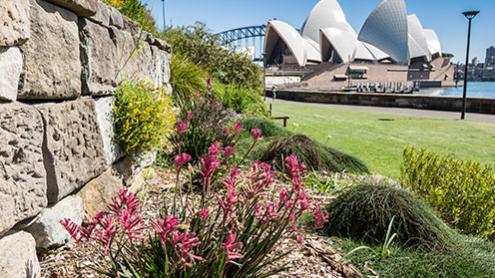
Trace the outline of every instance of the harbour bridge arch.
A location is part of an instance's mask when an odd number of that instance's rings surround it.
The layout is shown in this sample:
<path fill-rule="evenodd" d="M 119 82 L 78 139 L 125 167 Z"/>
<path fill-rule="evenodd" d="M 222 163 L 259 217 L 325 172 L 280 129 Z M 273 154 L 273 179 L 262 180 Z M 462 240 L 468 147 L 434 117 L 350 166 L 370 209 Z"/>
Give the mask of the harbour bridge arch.
<path fill-rule="evenodd" d="M 266 25 L 261 25 L 244 27 L 228 30 L 217 34 L 217 35 L 222 46 L 226 47 L 233 50 L 246 49 L 252 48 L 254 61 L 260 62 L 263 61 L 263 43 L 266 30 Z"/>

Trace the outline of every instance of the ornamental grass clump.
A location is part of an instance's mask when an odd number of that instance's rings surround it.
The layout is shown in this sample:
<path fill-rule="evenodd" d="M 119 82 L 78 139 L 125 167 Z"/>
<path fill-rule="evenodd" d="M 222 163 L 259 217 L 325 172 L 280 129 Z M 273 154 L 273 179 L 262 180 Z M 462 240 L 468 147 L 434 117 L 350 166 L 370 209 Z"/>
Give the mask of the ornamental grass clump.
<path fill-rule="evenodd" d="M 150 224 L 144 221 L 140 211 L 141 203 L 137 197 L 124 189 L 114 199 L 107 212 L 101 212 L 85 227 L 81 227 L 66 219 L 61 222 L 77 242 L 82 242 L 99 256 L 92 257 L 99 272 L 110 277 L 267 277 L 287 268 L 277 263 L 288 253 L 267 257 L 282 240 L 290 238 L 302 243 L 304 239 L 298 230 L 297 221 L 304 213 L 313 213 L 317 229 L 326 223 L 328 214 L 313 203 L 303 186 L 305 167 L 295 156 L 287 157 L 285 163 L 286 174 L 276 174 L 268 164 L 254 160 L 247 169 L 239 169 L 236 142 L 242 127 L 240 123 L 234 122 L 232 126 L 226 129 L 230 145 L 214 142 L 195 165 L 189 153 L 179 153 L 174 160 L 176 179 L 173 202 L 162 203 L 163 208 L 158 219 L 150 219 Z M 253 147 L 262 139 L 261 129 L 252 129 Z M 200 187 L 199 193 L 192 190 L 190 179 L 197 176 Z M 179 131 L 185 134 L 187 126 L 183 126 Z M 276 181 L 277 175 L 279 180 L 284 180 L 286 184 Z"/>
<path fill-rule="evenodd" d="M 167 137 L 172 133 L 175 123 L 175 117 L 172 110 L 172 100 L 167 94 L 164 88 L 153 89 L 152 86 L 144 82 L 137 83 L 124 83 L 119 86 L 115 93 L 115 101 L 113 109 L 113 113 L 115 124 L 115 138 L 125 153 L 131 156 L 139 155 L 141 153 L 158 150 L 167 140 Z"/>
<path fill-rule="evenodd" d="M 366 173 L 369 172 L 365 164 L 358 159 L 354 157 L 314 141 L 305 135 L 299 134 L 276 138 L 264 151 L 261 160 L 264 161 L 274 161 L 276 166 L 283 168 L 283 162 L 285 158 L 291 155 L 295 155 L 305 163 L 311 170 L 337 172 Z"/>
<path fill-rule="evenodd" d="M 372 244 L 382 244 L 387 235 L 388 227 L 392 222 L 391 233 L 397 233 L 397 239 L 401 246 L 422 248 L 430 250 L 447 248 L 453 246 L 455 236 L 455 232 L 442 222 L 426 204 L 406 191 L 385 185 L 374 185 L 362 184 L 351 188 L 343 193 L 328 206 L 329 221 L 325 229 L 327 234 L 349 238 L 366 242 Z"/>

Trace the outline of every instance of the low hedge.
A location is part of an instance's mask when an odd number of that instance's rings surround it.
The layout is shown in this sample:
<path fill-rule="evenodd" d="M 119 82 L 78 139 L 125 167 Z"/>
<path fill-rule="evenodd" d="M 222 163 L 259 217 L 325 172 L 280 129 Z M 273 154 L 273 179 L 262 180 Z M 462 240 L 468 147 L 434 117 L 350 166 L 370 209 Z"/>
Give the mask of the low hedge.
<path fill-rule="evenodd" d="M 401 173 L 403 185 L 422 196 L 441 213 L 443 218 L 451 224 L 465 233 L 476 235 L 490 239 L 495 239 L 495 169 L 491 166 L 486 166 L 477 162 L 460 160 L 451 156 L 442 156 L 435 153 L 413 147 L 407 147 L 404 152 Z"/>

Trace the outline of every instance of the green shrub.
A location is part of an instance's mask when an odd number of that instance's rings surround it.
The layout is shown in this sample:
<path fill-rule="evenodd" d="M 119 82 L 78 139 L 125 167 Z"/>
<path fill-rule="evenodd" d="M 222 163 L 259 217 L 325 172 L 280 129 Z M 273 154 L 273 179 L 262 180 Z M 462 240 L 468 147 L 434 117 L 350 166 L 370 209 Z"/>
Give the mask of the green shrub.
<path fill-rule="evenodd" d="M 397 189 L 386 185 L 372 185 L 362 184 L 351 188 L 343 193 L 327 207 L 330 215 L 325 231 L 329 235 L 339 236 L 374 244 L 382 243 L 387 232 L 388 226 L 394 216 L 392 232 L 397 233 L 399 242 L 405 246 L 418 247 L 429 249 L 440 249 L 452 245 L 454 232 L 436 216 L 432 210 L 423 202 L 404 190 Z"/>
<path fill-rule="evenodd" d="M 219 38 L 208 30 L 203 23 L 198 23 L 193 26 L 170 28 L 165 31 L 161 36 L 170 43 L 174 54 L 179 54 L 185 56 L 193 63 L 199 66 L 210 73 L 214 78 L 225 84 L 242 84 L 242 86 L 252 89 L 256 89 L 260 90 L 262 87 L 262 68 L 254 63 L 248 56 L 226 49 L 220 45 Z"/>
<path fill-rule="evenodd" d="M 404 152 L 402 170 L 402 181 L 404 185 L 422 196 L 434 207 L 439 211 L 444 219 L 465 233 L 472 234 L 491 239 L 495 239 L 495 169 L 489 166 L 484 166 L 479 163 L 471 161 L 462 161 L 450 156 L 442 156 L 425 150 L 408 147 Z"/>
<path fill-rule="evenodd" d="M 138 83 L 124 83 L 119 86 L 115 93 L 115 101 L 113 109 L 113 113 L 115 121 L 115 138 L 126 154 L 133 156 L 145 152 L 154 151 L 162 147 L 168 136 L 171 132 L 175 124 L 175 118 L 172 109 L 172 101 L 163 88 L 154 89 L 149 85 L 144 82 Z"/>
<path fill-rule="evenodd" d="M 283 162 L 285 158 L 291 155 L 295 155 L 311 169 L 314 170 L 323 170 L 333 172 L 341 172 L 345 171 L 355 173 L 368 173 L 367 167 L 358 159 L 334 149 L 316 142 L 304 135 L 300 134 L 297 134 L 292 136 L 276 138 L 263 153 L 261 160 L 264 161 L 273 161 L 276 166 L 283 169 Z"/>
<path fill-rule="evenodd" d="M 239 113 L 258 115 L 267 115 L 267 111 L 266 106 L 262 98 L 261 94 L 261 90 L 255 89 L 251 89 L 243 86 L 235 85 L 226 85 L 222 97 L 222 101 L 223 105 L 234 110 Z"/>
<path fill-rule="evenodd" d="M 175 102 L 181 107 L 183 107 L 190 102 L 191 97 L 198 92 L 203 92 L 206 88 L 206 81 L 208 74 L 203 70 L 191 62 L 185 57 L 175 53 L 172 57 L 170 67 L 171 74 L 170 81 L 173 89 L 172 94 Z"/>

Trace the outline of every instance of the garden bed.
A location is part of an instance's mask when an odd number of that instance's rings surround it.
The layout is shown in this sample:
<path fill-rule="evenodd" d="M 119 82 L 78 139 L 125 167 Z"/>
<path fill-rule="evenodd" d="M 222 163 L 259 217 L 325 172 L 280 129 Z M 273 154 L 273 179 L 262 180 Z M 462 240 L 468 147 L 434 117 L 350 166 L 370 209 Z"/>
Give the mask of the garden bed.
<path fill-rule="evenodd" d="M 303 235 L 306 242 L 302 245 L 290 239 L 283 240 L 269 256 L 274 256 L 290 251 L 289 255 L 277 264 L 289 267 L 289 269 L 273 276 L 274 277 L 362 277 L 360 273 L 350 264 L 343 260 L 342 255 L 332 247 L 333 241 L 328 237 L 322 236 L 310 230 L 305 230 Z M 81 245 L 70 244 L 55 250 L 52 250 L 45 254 L 40 254 L 40 262 L 42 269 L 42 277 L 105 277 L 92 270 L 95 254 L 91 253 Z M 170 202 L 174 194 L 170 192 L 174 185 L 174 174 L 166 171 L 159 171 L 156 176 L 148 181 L 139 196 L 143 203 L 142 210 L 145 221 L 157 216 L 163 202 Z M 319 195 L 318 200 L 327 200 L 331 196 L 323 196 Z"/>

